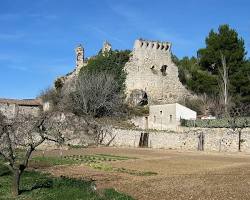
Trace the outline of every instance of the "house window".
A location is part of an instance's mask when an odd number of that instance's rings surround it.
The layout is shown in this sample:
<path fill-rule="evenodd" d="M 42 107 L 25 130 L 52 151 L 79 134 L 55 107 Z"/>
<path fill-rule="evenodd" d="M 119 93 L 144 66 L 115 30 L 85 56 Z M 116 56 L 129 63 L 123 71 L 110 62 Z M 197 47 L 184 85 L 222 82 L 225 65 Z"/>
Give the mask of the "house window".
<path fill-rule="evenodd" d="M 172 115 L 170 115 L 170 122 L 172 122 Z"/>

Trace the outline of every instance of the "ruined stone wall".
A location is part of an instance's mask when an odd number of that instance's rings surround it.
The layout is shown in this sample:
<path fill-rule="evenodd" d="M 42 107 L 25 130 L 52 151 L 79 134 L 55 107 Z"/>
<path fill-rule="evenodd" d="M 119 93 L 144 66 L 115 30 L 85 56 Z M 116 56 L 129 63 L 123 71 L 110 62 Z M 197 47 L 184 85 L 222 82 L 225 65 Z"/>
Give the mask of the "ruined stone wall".
<path fill-rule="evenodd" d="M 18 114 L 25 115 L 27 115 L 38 116 L 41 110 L 41 108 L 36 106 L 35 107 L 31 106 L 18 106 Z"/>
<path fill-rule="evenodd" d="M 16 110 L 16 106 L 15 104 L 1 103 L 0 104 L 0 112 L 4 115 L 9 119 L 13 118 L 15 116 Z"/>
<path fill-rule="evenodd" d="M 126 86 L 126 92 L 128 97 L 133 90 L 138 89 L 146 91 L 148 97 L 151 104 L 155 102 L 170 103 L 174 103 L 182 99 L 186 96 L 191 96 L 191 95 L 179 80 L 178 75 L 178 69 L 176 65 L 172 62 L 171 57 L 171 44 L 167 42 L 160 42 L 140 40 L 136 40 L 134 46 L 133 50 L 132 55 L 129 62 L 125 64 L 125 69 L 127 73 Z"/>
<path fill-rule="evenodd" d="M 148 145 L 150 148 L 163 149 L 189 150 L 198 150 L 199 142 L 199 138 L 203 133 L 204 137 L 204 151 L 231 152 L 238 152 L 238 134 L 233 133 L 231 130 L 223 128 L 186 128 L 181 131 L 156 131 L 152 130 L 147 132 L 149 133 Z M 138 147 L 142 131 L 138 130 L 133 130 L 113 129 L 112 137 L 115 136 L 114 140 L 111 142 L 110 146 L 121 147 Z M 250 152 L 250 128 L 243 130 L 241 148 L 242 152 Z M 106 141 L 111 140 L 107 136 Z"/>
<path fill-rule="evenodd" d="M 4 116 L 5 115 L 8 119 L 10 119 L 14 118 L 17 114 L 26 115 L 38 116 L 39 113 L 41 109 L 39 106 L 22 106 L 15 104 L 4 103 L 0 103 L 0 110 Z"/>

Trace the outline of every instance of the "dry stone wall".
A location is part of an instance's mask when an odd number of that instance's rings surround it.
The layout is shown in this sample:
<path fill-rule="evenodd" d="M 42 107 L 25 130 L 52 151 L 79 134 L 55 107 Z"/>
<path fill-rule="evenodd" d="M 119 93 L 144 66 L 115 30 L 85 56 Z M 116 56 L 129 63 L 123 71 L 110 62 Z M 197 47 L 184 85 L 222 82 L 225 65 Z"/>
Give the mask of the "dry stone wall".
<path fill-rule="evenodd" d="M 19 114 L 23 115 L 27 115 L 38 116 L 39 112 L 40 114 L 41 108 L 38 106 L 27 106 L 23 105 L 21 106 L 16 104 L 8 103 L 0 103 L 0 112 L 4 115 L 9 119 L 11 119 L 15 117 L 15 116 Z"/>
<path fill-rule="evenodd" d="M 169 131 L 156 131 L 152 130 L 147 132 L 149 133 L 148 143 L 148 147 L 152 148 L 161 149 L 166 149 L 189 150 L 198 150 L 200 145 L 201 136 L 203 135 L 204 146 L 203 144 L 204 151 L 229 152 L 238 152 L 238 134 L 233 133 L 230 129 L 216 128 L 187 128 L 179 132 Z M 121 147 L 138 147 L 142 131 L 138 130 L 133 130 L 113 129 L 110 136 L 105 139 L 106 142 L 110 141 L 111 136 L 115 138 L 113 140 L 110 144 L 110 146 Z M 242 135 L 242 139 L 241 148 L 242 152 L 250 152 L 250 128 L 243 130 Z"/>

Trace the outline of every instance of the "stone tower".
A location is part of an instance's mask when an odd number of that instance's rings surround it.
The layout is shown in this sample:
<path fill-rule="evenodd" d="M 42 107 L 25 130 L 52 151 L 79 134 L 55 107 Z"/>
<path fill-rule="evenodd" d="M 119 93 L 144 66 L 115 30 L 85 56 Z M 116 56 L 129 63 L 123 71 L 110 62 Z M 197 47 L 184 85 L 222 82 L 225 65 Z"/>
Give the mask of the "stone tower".
<path fill-rule="evenodd" d="M 107 41 L 106 40 L 103 44 L 102 50 L 102 54 L 104 54 L 110 51 L 111 51 L 112 47 L 110 43 Z"/>
<path fill-rule="evenodd" d="M 148 99 L 149 104 L 158 103 L 175 103 L 182 99 L 186 96 L 192 96 L 189 92 L 182 84 L 179 80 L 178 73 L 178 69 L 176 65 L 172 62 L 171 55 L 171 43 L 165 42 L 142 40 L 141 39 L 135 41 L 134 47 L 132 52 L 132 56 L 125 66 L 125 69 L 127 73 L 126 84 L 126 92 L 128 98 L 134 98 L 133 94 L 135 91 L 139 91 L 145 95 Z M 137 95 L 138 92 L 134 94 Z"/>
<path fill-rule="evenodd" d="M 81 44 L 80 45 L 76 47 L 75 51 L 76 55 L 76 70 L 78 71 L 83 67 L 84 63 L 84 49 Z"/>

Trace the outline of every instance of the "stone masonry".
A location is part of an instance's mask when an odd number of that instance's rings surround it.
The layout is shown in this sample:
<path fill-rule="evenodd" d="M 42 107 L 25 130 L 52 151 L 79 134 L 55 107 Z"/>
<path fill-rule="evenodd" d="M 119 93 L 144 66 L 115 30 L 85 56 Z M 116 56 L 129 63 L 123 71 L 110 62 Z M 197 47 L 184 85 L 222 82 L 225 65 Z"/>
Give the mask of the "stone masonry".
<path fill-rule="evenodd" d="M 42 110 L 42 104 L 40 100 L 36 99 L 26 99 L 22 100 L 16 99 L 6 99 L 0 98 L 0 112 L 4 115 L 9 119 L 11 119 L 15 117 L 19 114 L 23 115 L 27 115 L 38 116 L 38 115 Z"/>
<path fill-rule="evenodd" d="M 187 89 L 183 86 L 178 77 L 178 69 L 176 65 L 172 62 L 171 57 L 171 43 L 167 42 L 162 42 L 142 40 L 135 40 L 132 56 L 129 62 L 126 63 L 125 68 L 127 73 L 126 84 L 126 92 L 128 97 L 135 90 L 142 90 L 146 92 L 150 104 L 159 103 L 175 103 L 184 98 L 191 95 Z"/>
<path fill-rule="evenodd" d="M 199 150 L 201 147 L 201 138 L 203 138 L 203 150 L 206 151 L 229 152 L 238 152 L 238 143 L 239 139 L 238 134 L 229 129 L 223 128 L 181 128 L 183 129 L 178 131 L 164 130 L 166 131 L 147 130 L 148 136 L 148 148 L 163 149 L 190 150 Z M 132 147 L 134 148 L 139 147 L 140 138 L 145 131 L 141 130 L 112 129 L 103 142 L 108 142 L 114 137 L 112 141 L 109 146 L 120 147 Z M 242 136 L 241 151 L 244 152 L 250 153 L 250 128 L 243 129 Z"/>

